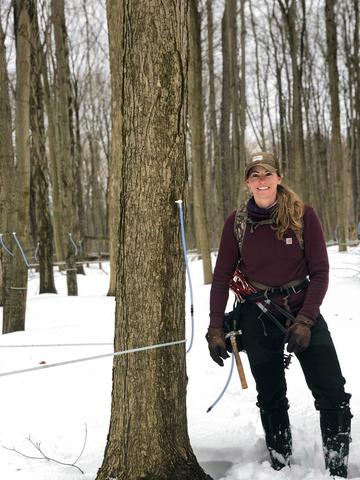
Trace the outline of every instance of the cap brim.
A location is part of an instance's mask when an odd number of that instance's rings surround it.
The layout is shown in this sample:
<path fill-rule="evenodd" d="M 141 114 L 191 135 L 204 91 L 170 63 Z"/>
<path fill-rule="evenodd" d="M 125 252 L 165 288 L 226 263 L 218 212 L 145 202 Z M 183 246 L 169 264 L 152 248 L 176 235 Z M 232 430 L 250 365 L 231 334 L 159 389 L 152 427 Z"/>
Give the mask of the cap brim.
<path fill-rule="evenodd" d="M 245 172 L 245 177 L 247 177 L 250 170 L 254 168 L 259 166 L 262 167 L 271 172 L 277 172 L 277 169 L 272 165 L 263 161 L 264 160 L 258 160 L 260 161 L 255 161 L 246 167 Z"/>

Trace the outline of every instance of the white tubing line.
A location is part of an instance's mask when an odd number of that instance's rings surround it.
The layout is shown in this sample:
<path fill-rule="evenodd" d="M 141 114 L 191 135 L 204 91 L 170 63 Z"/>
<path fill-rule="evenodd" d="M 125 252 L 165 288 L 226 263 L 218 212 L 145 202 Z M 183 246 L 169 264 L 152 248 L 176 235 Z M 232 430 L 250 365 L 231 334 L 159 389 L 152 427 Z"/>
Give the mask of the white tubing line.
<path fill-rule="evenodd" d="M 96 342 L 98 343 L 93 342 L 95 343 L 79 343 L 57 344 L 32 344 L 10 345 L 0 345 L 0 349 L 3 348 L 30 348 L 49 347 L 68 347 L 89 346 L 112 346 L 115 344 L 112 342 L 106 343 Z"/>
<path fill-rule="evenodd" d="M 136 352 L 159 348 L 186 343 L 186 340 L 177 341 L 148 346 L 117 352 L 82 358 L 73 360 L 65 361 L 47 365 L 43 365 L 35 367 L 7 372 L 0 373 L 0 377 L 8 376 L 40 370 L 61 366 L 92 360 L 108 357 L 114 356 L 118 356 Z"/>
<path fill-rule="evenodd" d="M 27 258 L 20 242 L 16 235 L 16 232 L 12 232 L 12 234 L 17 245 L 20 251 L 23 258 L 25 264 L 28 269 L 30 266 L 29 262 Z"/>

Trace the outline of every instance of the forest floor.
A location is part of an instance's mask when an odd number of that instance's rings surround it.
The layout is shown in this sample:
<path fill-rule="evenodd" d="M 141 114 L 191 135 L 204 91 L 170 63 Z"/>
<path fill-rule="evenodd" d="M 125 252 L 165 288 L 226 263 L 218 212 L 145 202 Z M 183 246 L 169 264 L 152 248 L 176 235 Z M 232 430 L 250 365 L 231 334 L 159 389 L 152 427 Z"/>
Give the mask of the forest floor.
<path fill-rule="evenodd" d="M 57 271 L 55 280 L 58 294 L 38 294 L 38 274 L 31 273 L 29 281 L 26 331 L 0 336 L 0 477 L 9 480 L 94 480 L 103 458 L 110 416 L 112 356 L 104 358 L 19 374 L 4 376 L 6 372 L 32 368 L 112 352 L 115 299 L 106 296 L 109 278 L 107 274 L 110 265 L 105 263 L 102 271 L 96 264 L 86 269 L 86 275 L 78 275 L 79 297 L 66 297 L 66 277 Z M 194 343 L 187 357 L 188 391 L 188 424 L 191 443 L 201 465 L 216 480 L 324 480 L 329 478 L 324 468 L 318 415 L 313 406 L 313 399 L 306 385 L 298 362 L 294 359 L 287 374 L 288 392 L 294 449 L 292 467 L 276 473 L 269 464 L 256 402 L 256 392 L 245 354 L 241 354 L 249 387 L 242 390 L 235 370 L 225 395 L 209 414 L 208 409 L 223 388 L 230 369 L 230 359 L 222 369 L 210 360 L 204 338 L 208 323 L 208 307 L 210 286 L 202 284 L 202 266 L 200 261 L 193 259 L 190 264 L 194 295 Z M 328 249 L 331 266 L 330 286 L 321 310 L 329 326 L 347 382 L 346 388 L 352 395 L 353 428 L 349 465 L 349 479 L 360 480 L 360 383 L 358 379 L 360 367 L 359 347 L 360 329 L 359 307 L 360 297 L 360 246 L 351 248 L 347 253 L 338 253 L 335 246 Z M 187 295 L 187 337 L 191 338 L 190 300 Z M 73 344 L 73 346 L 38 346 L 37 345 Z M 76 466 L 63 465 L 55 461 L 72 464 L 76 461 Z"/>

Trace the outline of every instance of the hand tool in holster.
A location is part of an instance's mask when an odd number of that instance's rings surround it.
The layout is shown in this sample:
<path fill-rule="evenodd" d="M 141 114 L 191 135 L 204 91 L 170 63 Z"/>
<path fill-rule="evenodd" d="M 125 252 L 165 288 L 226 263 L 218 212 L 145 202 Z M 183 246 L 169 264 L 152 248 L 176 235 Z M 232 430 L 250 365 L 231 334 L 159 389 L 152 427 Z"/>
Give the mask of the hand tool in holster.
<path fill-rule="evenodd" d="M 236 364 L 239 376 L 242 389 L 247 389 L 248 385 L 246 379 L 245 374 L 239 352 L 236 339 L 237 336 L 242 334 L 242 330 L 235 330 L 228 332 L 225 336 L 226 339 L 229 338 L 231 343 L 232 349 Z"/>

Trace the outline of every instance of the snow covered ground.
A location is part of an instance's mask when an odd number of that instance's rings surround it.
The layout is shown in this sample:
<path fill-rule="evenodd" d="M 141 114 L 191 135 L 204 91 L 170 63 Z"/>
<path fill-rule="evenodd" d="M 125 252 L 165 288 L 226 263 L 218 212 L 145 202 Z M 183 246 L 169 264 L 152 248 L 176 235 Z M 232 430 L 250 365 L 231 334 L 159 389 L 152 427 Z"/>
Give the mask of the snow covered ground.
<path fill-rule="evenodd" d="M 1 373 L 112 352 L 114 313 L 114 299 L 106 296 L 109 276 L 95 265 L 86 270 L 86 276 L 79 276 L 79 297 L 67 297 L 65 276 L 56 272 L 57 295 L 38 295 L 38 275 L 32 274 L 29 282 L 26 331 L 0 336 L 0 478 L 8 480 L 94 480 L 102 459 L 107 436 L 110 411 L 112 357 L 3 377 Z M 276 472 L 269 465 L 258 411 L 255 405 L 256 393 L 245 354 L 241 354 L 250 388 L 242 390 L 235 370 L 225 395 L 210 413 L 206 412 L 223 387 L 229 372 L 230 359 L 222 369 L 210 360 L 204 338 L 208 322 L 208 308 L 209 286 L 202 285 L 202 267 L 199 261 L 190 261 L 194 294 L 195 330 L 194 344 L 188 355 L 188 419 L 191 442 L 200 464 L 216 480 L 321 480 L 330 478 L 324 469 L 318 415 L 296 359 L 292 363 L 287 375 L 294 449 L 292 468 Z M 335 247 L 329 247 L 331 270 L 330 287 L 322 308 L 336 345 L 344 375 L 347 379 L 347 391 L 352 393 L 353 428 L 349 467 L 349 478 L 360 480 L 360 387 L 358 373 L 360 369 L 359 347 L 360 337 L 359 313 L 360 291 L 360 246 L 349 249 L 348 253 L 338 253 Z M 9 347 L 15 345 L 64 344 L 106 343 L 110 345 L 99 345 L 56 347 Z M 73 463 L 81 453 L 76 465 L 83 470 L 42 459 L 24 457 L 41 457 L 38 447 L 47 456 L 64 463 Z M 187 298 L 187 329 L 190 337 L 189 297 Z M 104 271 L 110 267 L 105 263 Z"/>

